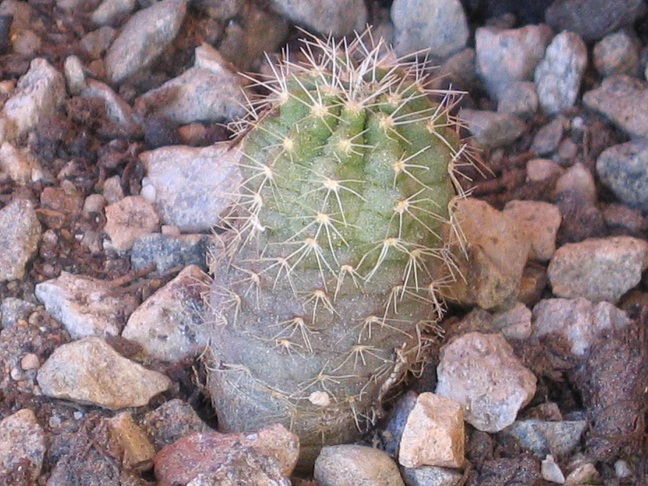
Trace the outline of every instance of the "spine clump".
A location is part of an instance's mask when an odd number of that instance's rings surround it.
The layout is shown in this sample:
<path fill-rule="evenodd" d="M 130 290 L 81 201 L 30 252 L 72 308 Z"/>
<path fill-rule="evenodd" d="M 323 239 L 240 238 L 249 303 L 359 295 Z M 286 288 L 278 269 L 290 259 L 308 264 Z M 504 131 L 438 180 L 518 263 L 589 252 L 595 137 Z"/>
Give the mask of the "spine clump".
<path fill-rule="evenodd" d="M 226 219 L 229 242 L 226 252 L 212 262 L 214 277 L 210 299 L 214 322 L 209 387 L 222 430 L 253 431 L 270 422 L 282 422 L 300 435 L 304 461 L 311 461 L 321 444 L 351 441 L 378 417 L 384 395 L 421 361 L 426 335 L 435 328 L 442 308 L 437 298 L 439 266 L 449 267 L 443 228 L 453 225 L 451 209 L 459 188 L 452 172 L 463 150 L 449 106 L 455 98 L 450 94 L 426 90 L 420 66 L 398 62 L 386 46 L 364 34 L 351 43 L 313 40 L 305 41 L 300 62 L 284 61 L 274 68 L 274 76 L 261 84 L 270 95 L 250 106 L 250 116 L 241 123 L 237 147 L 243 180 L 237 205 Z"/>

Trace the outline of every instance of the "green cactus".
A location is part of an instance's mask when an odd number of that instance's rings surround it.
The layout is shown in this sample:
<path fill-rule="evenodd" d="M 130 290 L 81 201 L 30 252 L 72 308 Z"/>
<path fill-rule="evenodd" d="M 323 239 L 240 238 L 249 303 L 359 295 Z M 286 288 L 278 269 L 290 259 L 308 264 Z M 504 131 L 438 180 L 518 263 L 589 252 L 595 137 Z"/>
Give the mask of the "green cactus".
<path fill-rule="evenodd" d="M 350 442 L 378 418 L 384 396 L 420 363 L 428 330 L 436 328 L 441 309 L 435 268 L 448 265 L 448 251 L 442 237 L 444 225 L 452 224 L 452 207 L 458 188 L 452 171 L 463 150 L 457 132 L 457 122 L 448 114 L 452 94 L 427 91 L 420 67 L 396 61 L 382 41 L 375 44 L 367 34 L 351 43 L 313 40 L 304 42 L 302 63 L 284 61 L 275 70 L 275 76 L 262 84 L 271 94 L 260 104 L 251 104 L 251 116 L 243 122 L 238 143 L 243 179 L 238 203 L 227 219 L 229 250 L 212 261 L 214 278 L 210 300 L 214 323 L 208 385 L 222 430 L 251 432 L 270 422 L 282 422 L 300 435 L 303 465 L 311 463 L 322 444 Z"/>

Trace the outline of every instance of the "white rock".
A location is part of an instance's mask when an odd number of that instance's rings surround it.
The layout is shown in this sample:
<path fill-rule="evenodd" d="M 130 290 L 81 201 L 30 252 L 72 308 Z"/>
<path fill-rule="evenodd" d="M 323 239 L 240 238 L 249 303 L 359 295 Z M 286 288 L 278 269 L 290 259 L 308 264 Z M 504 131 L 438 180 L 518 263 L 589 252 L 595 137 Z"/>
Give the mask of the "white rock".
<path fill-rule="evenodd" d="M 595 304 L 583 298 L 569 299 L 544 299 L 537 303 L 533 309 L 533 337 L 542 338 L 549 334 L 556 333 L 563 337 L 571 346 L 571 352 L 575 355 L 581 357 L 585 356 L 590 347 L 596 340 L 599 334 L 606 330 L 621 329 L 628 326 L 632 322 L 623 311 L 608 302 L 602 302 Z"/>
<path fill-rule="evenodd" d="M 86 86 L 86 77 L 81 60 L 76 56 L 73 55 L 66 58 L 64 64 L 64 73 L 69 91 L 74 95 L 78 95 Z"/>
<path fill-rule="evenodd" d="M 235 189 L 240 185 L 242 178 L 237 163 L 241 153 L 226 144 L 217 144 L 212 146 L 198 148 L 183 146 L 169 146 L 141 153 L 140 157 L 147 171 L 147 177 L 143 184 L 143 192 L 147 186 L 153 186 L 156 206 L 164 224 L 176 226 L 185 232 L 197 232 L 210 230 L 221 221 L 221 215 L 233 202 Z"/>
<path fill-rule="evenodd" d="M 345 444 L 323 447 L 315 463 L 314 472 L 314 477 L 319 486 L 347 486 L 370 485 L 393 486 L 405 486 L 396 464 L 386 452 L 377 449 L 365 446 Z"/>
<path fill-rule="evenodd" d="M 618 302 L 621 296 L 640 282 L 642 273 L 648 266 L 648 243 L 643 240 L 631 237 L 620 236 L 604 238 L 592 238 L 576 243 L 565 244 L 556 251 L 548 267 L 548 275 L 554 295 L 567 298 L 582 297 L 595 302 L 600 301 Z"/>
<path fill-rule="evenodd" d="M 25 273 L 27 263 L 37 251 L 42 229 L 31 202 L 25 199 L 16 199 L 0 210 L 0 282 L 13 280 L 22 278 Z"/>
<path fill-rule="evenodd" d="M 117 410 L 128 407 L 137 407 L 146 405 L 152 397 L 168 389 L 172 384 L 171 380 L 161 373 L 149 370 L 140 365 L 121 356 L 100 338 L 92 337 L 65 344 L 57 348 L 39 370 L 37 379 L 43 395 L 101 407 L 113 410 Z"/>
<path fill-rule="evenodd" d="M 187 357 L 196 356 L 204 350 L 208 343 L 207 323 L 203 321 L 204 305 L 202 297 L 209 289 L 209 285 L 205 280 L 205 274 L 194 264 L 183 269 L 175 278 L 148 298 L 141 306 L 132 313 L 122 333 L 122 337 L 139 343 L 149 355 L 161 360 L 175 362 Z"/>
<path fill-rule="evenodd" d="M 91 336 L 118 335 L 128 316 L 134 309 L 136 305 L 136 299 L 130 295 L 116 292 L 116 289 L 107 282 L 89 277 L 62 272 L 58 278 L 46 281 L 36 285 L 35 294 L 50 314 L 64 325 L 66 329 L 74 339 Z"/>
<path fill-rule="evenodd" d="M 554 460 L 552 455 L 548 455 L 541 463 L 541 471 L 542 477 L 546 480 L 551 482 L 560 484 L 564 484 L 565 478 L 558 464 Z"/>
<path fill-rule="evenodd" d="M 129 196 L 116 203 L 110 205 L 105 208 L 106 221 L 104 230 L 110 238 L 114 248 L 120 251 L 123 251 L 131 249 L 136 239 L 142 236 L 150 234 L 158 230 L 160 221 L 159 217 L 154 206 L 148 201 L 141 196 Z"/>
<path fill-rule="evenodd" d="M 562 219 L 560 211 L 557 207 L 549 203 L 541 201 L 511 200 L 504 206 L 504 213 L 513 216 L 521 227 L 527 239 L 530 243 L 530 249 L 529 258 L 533 260 L 542 261 L 548 261 L 556 250 L 556 237 Z"/>
<path fill-rule="evenodd" d="M 456 468 L 461 468 L 465 460 L 464 453 L 464 443 L 465 439 L 463 407 L 455 401 L 446 397 L 427 392 L 419 395 L 414 406 L 409 415 L 402 435 L 398 457 L 399 463 L 403 466 L 411 468 L 422 466 L 436 466 Z"/>
<path fill-rule="evenodd" d="M 93 23 L 104 26 L 112 23 L 112 22 L 117 16 L 131 12 L 134 8 L 136 4 L 136 0 L 103 0 L 100 5 L 96 8 L 91 17 Z"/>
<path fill-rule="evenodd" d="M 38 160 L 28 147 L 18 149 L 12 144 L 8 142 L 3 142 L 0 146 L 0 170 L 9 176 L 9 178 L 19 184 L 24 184 L 35 181 L 42 172 L 42 168 Z"/>
<path fill-rule="evenodd" d="M 441 348 L 440 363 L 437 369 L 438 381 L 436 393 L 453 399 L 464 407 L 466 421 L 479 430 L 489 432 L 497 432 L 514 422 L 519 410 L 531 400 L 536 390 L 536 378 L 517 358 L 508 342 L 499 334 L 484 334 L 472 332 L 451 339 Z"/>
<path fill-rule="evenodd" d="M 33 411 L 29 409 L 22 409 L 0 420 L 0 477 L 6 478 L 11 476 L 23 478 L 27 477 L 31 480 L 30 484 L 35 484 L 40 475 L 46 450 L 45 435 L 43 430 L 39 424 Z M 23 476 L 25 467 L 29 473 Z M 28 484 L 20 482 L 11 484 Z"/>

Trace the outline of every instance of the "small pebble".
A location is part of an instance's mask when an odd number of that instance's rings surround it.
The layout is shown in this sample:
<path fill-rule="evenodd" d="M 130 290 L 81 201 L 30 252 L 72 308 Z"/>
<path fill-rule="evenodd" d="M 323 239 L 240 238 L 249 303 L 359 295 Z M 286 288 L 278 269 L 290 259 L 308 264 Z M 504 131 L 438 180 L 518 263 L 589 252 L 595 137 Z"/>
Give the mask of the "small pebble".
<path fill-rule="evenodd" d="M 398 467 L 391 457 L 381 450 L 365 446 L 345 444 L 344 445 L 324 446 L 315 462 L 314 477 L 319 486 L 355 486 L 359 485 L 404 486 Z"/>

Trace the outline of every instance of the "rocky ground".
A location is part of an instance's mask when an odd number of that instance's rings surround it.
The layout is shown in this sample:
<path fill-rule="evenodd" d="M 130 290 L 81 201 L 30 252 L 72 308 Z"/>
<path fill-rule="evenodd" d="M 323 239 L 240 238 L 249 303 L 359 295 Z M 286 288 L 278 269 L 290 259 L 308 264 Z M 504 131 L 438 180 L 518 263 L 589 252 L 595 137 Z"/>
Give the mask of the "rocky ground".
<path fill-rule="evenodd" d="M 344 35 L 371 25 L 374 36 L 385 36 L 402 57 L 416 51 L 440 67 L 430 71 L 431 86 L 466 91 L 455 110 L 465 122 L 469 145 L 481 148 L 483 164 L 460 166 L 461 183 L 472 196 L 459 205 L 468 258 L 460 263 L 464 278 L 447 288 L 448 311 L 427 366 L 390 405 L 391 414 L 358 444 L 326 448 L 317 461 L 314 476 L 292 477 L 293 484 L 356 485 L 648 484 L 645 416 L 648 405 L 648 282 L 643 274 L 648 266 L 648 83 L 648 13 L 642 0 L 543 2 L 456 1 L 406 1 L 164 0 L 160 2 L 119 0 L 2 0 L 0 12 L 0 483 L 10 485 L 289 484 L 299 449 L 293 434 L 276 425 L 249 436 L 216 434 L 217 419 L 204 392 L 205 373 L 200 358 L 207 341 L 203 295 L 208 291 L 206 257 L 222 249 L 212 230 L 230 201 L 235 172 L 220 144 L 232 135 L 226 124 L 244 116 L 245 89 L 251 94 L 250 78 L 269 71 L 269 63 L 285 45 L 296 58 L 304 33 Z"/>

